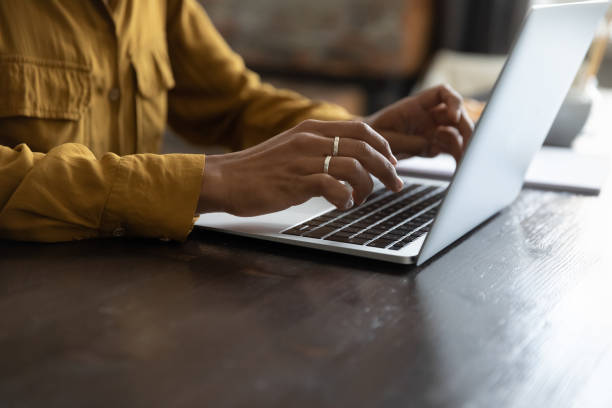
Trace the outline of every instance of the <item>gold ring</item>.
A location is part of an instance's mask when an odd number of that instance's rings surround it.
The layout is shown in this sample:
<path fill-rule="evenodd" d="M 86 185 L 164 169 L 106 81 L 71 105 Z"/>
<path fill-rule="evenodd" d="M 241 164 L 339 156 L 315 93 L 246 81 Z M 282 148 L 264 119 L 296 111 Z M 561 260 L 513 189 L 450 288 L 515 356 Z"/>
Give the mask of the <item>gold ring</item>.
<path fill-rule="evenodd" d="M 332 156 L 334 157 L 338 155 L 339 146 L 339 142 L 340 138 L 336 136 L 334 139 L 333 151 Z"/>
<path fill-rule="evenodd" d="M 329 170 L 329 166 L 332 156 L 328 156 L 330 155 L 326 156 L 324 163 L 324 169 L 323 169 L 325 174 L 328 174 Z"/>

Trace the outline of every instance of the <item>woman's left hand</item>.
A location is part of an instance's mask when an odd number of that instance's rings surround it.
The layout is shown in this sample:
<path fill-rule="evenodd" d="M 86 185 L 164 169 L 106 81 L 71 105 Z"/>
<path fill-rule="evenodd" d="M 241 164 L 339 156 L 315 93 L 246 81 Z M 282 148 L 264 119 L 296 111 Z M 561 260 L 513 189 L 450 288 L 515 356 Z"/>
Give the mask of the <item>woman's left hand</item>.
<path fill-rule="evenodd" d="M 458 162 L 472 134 L 474 127 L 473 122 L 466 113 L 461 96 L 449 86 L 443 85 L 424 91 L 416 96 L 405 98 L 363 120 L 386 138 L 396 156 L 418 156 L 433 157 L 443 152 L 451 154 Z"/>

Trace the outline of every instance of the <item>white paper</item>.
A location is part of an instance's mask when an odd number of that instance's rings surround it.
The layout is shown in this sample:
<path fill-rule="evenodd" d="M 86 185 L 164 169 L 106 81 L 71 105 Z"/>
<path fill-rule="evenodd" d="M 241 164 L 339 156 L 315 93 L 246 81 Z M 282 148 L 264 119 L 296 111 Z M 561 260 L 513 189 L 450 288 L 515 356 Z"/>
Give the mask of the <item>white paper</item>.
<path fill-rule="evenodd" d="M 536 156 L 532 162 L 525 179 L 525 187 L 547 190 L 563 191 L 591 195 L 598 195 L 607 177 L 610 167 L 610 159 L 608 158 L 576 153 L 573 149 L 545 146 Z M 432 159 L 417 157 L 401 160 L 397 167 L 399 174 L 433 178 L 446 180 L 451 178 L 455 170 L 455 160 L 449 155 L 444 154 Z"/>

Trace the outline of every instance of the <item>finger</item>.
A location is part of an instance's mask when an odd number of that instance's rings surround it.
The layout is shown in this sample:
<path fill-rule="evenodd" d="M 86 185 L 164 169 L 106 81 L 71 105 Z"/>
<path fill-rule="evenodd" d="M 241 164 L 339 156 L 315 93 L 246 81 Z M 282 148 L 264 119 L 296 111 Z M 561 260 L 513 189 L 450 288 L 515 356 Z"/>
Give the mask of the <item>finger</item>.
<path fill-rule="evenodd" d="M 418 155 L 426 158 L 433 158 L 437 156 L 441 153 L 442 153 L 442 148 L 437 144 L 432 143 L 424 149 L 422 153 Z"/>
<path fill-rule="evenodd" d="M 367 197 L 371 194 L 373 187 L 373 182 L 369 174 L 357 159 L 348 157 L 342 157 L 338 156 L 331 158 L 328 170 L 328 174 L 334 177 L 338 180 L 347 181 L 353 188 L 353 196 L 355 203 L 360 204 L 364 202 Z M 306 174 L 318 173 L 322 173 L 324 165 L 324 158 L 308 158 L 302 161 Z"/>
<path fill-rule="evenodd" d="M 430 157 L 435 157 L 442 153 L 442 150 L 438 145 L 434 144 L 432 145 L 431 145 L 429 153 Z"/>
<path fill-rule="evenodd" d="M 296 133 L 291 141 L 293 150 L 295 148 L 297 152 L 303 155 L 307 155 L 319 157 L 328 155 L 332 155 L 334 140 L 316 133 L 305 131 L 302 132 Z"/>
<path fill-rule="evenodd" d="M 424 136 L 410 135 L 403 133 L 391 131 L 384 131 L 384 135 L 394 147 L 395 151 L 412 156 L 417 155 L 421 155 L 425 149 L 427 149 L 430 143 Z"/>
<path fill-rule="evenodd" d="M 463 100 L 459 93 L 458 93 L 448 85 L 442 85 L 428 89 L 417 95 L 417 99 L 424 110 L 430 110 L 441 104 L 445 104 L 449 110 L 454 124 L 456 124 L 460 121 L 461 115 L 461 108 Z"/>
<path fill-rule="evenodd" d="M 436 129 L 432 140 L 432 144 L 441 148 L 441 151 L 451 154 L 458 163 L 460 161 L 463 151 L 462 137 L 459 132 L 455 127 L 447 126 L 441 126 Z"/>
<path fill-rule="evenodd" d="M 340 209 L 351 209 L 354 205 L 354 201 L 350 189 L 331 175 L 325 174 L 311 174 L 301 179 L 301 184 L 305 189 L 305 193 L 310 197 L 315 197 L 322 196 L 333 205 Z"/>
<path fill-rule="evenodd" d="M 337 136 L 341 138 L 350 138 L 362 140 L 370 145 L 388 159 L 391 163 L 396 164 L 397 160 L 394 156 L 388 141 L 380 134 L 367 124 L 359 121 L 324 121 L 308 120 L 301 123 L 298 127 L 301 131 L 315 132 L 332 139 Z M 333 141 L 330 145 L 333 146 Z"/>
<path fill-rule="evenodd" d="M 469 115 L 466 110 L 464 105 L 462 107 L 462 111 L 461 118 L 457 127 L 463 139 L 463 149 L 465 152 L 465 149 L 474 132 L 474 123 Z"/>
<path fill-rule="evenodd" d="M 451 125 L 457 128 L 462 138 L 462 144 L 464 149 L 472 135 L 474 127 L 473 123 L 466 111 L 464 106 L 461 107 L 461 117 L 458 123 L 454 123 L 453 115 L 445 104 L 441 104 L 430 110 L 430 112 L 436 124 L 448 126 Z"/>
<path fill-rule="evenodd" d="M 353 198 L 358 205 L 362 204 L 372 192 L 374 185 L 370 175 L 360 162 L 356 159 L 348 157 L 342 157 L 338 156 L 333 158 L 330 162 L 329 169 L 329 174 L 340 180 L 347 181 L 353 188 Z"/>
<path fill-rule="evenodd" d="M 398 176 L 395 168 L 391 162 L 379 152 L 363 141 L 349 138 L 342 138 L 339 144 L 339 156 L 356 158 L 368 172 L 375 176 L 388 188 L 393 191 L 400 191 L 403 186 L 403 182 Z"/>
<path fill-rule="evenodd" d="M 433 108 L 429 111 L 433 118 L 435 123 L 438 125 L 453 125 L 457 124 L 455 114 L 450 110 L 446 104 L 440 104 Z"/>
<path fill-rule="evenodd" d="M 338 155 L 343 156 L 352 157 L 358 160 L 367 170 L 378 178 L 390 189 L 394 191 L 400 191 L 403 185 L 402 180 L 398 177 L 394 167 L 388 159 L 364 141 L 350 138 L 339 138 Z M 300 132 L 294 139 L 292 148 L 305 157 L 310 156 L 316 156 L 316 161 L 310 161 L 311 164 L 306 171 L 299 160 L 293 162 L 297 171 L 303 170 L 307 174 L 318 172 L 320 169 L 312 167 L 312 163 L 316 163 L 323 157 L 331 154 L 333 149 L 334 140 L 330 138 L 307 132 Z"/>

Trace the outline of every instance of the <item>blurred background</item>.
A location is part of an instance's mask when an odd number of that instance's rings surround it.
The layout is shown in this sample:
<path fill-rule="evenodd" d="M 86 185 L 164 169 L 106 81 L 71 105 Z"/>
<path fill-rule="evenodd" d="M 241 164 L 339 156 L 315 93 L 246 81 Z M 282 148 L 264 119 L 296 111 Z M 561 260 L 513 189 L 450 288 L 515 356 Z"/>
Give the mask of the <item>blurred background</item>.
<path fill-rule="evenodd" d="M 373 111 L 408 93 L 424 70 L 437 50 L 446 49 L 474 53 L 491 53 L 502 54 L 506 52 L 527 8 L 528 0 L 260 0 L 253 2 L 246 0 L 201 0 L 214 22 L 232 47 L 245 58 L 247 65 L 274 81 L 288 81 L 287 85 L 308 88 L 319 81 L 316 91 L 320 91 L 321 86 L 346 85 L 337 89 L 337 98 L 354 112 L 360 114 Z"/>
<path fill-rule="evenodd" d="M 558 0 L 260 0 L 199 0 L 229 44 L 245 59 L 246 64 L 276 86 L 293 89 L 311 98 L 328 100 L 342 105 L 355 114 L 365 115 L 409 94 L 420 86 L 429 86 L 439 82 L 449 82 L 467 96 L 485 95 L 495 79 L 530 4 L 563 3 Z M 605 32 L 606 39 L 600 58 L 604 60 L 597 72 L 600 86 L 612 88 L 612 49 L 609 32 Z M 174 148 L 170 140 L 165 151 L 186 150 L 185 146 Z"/>

